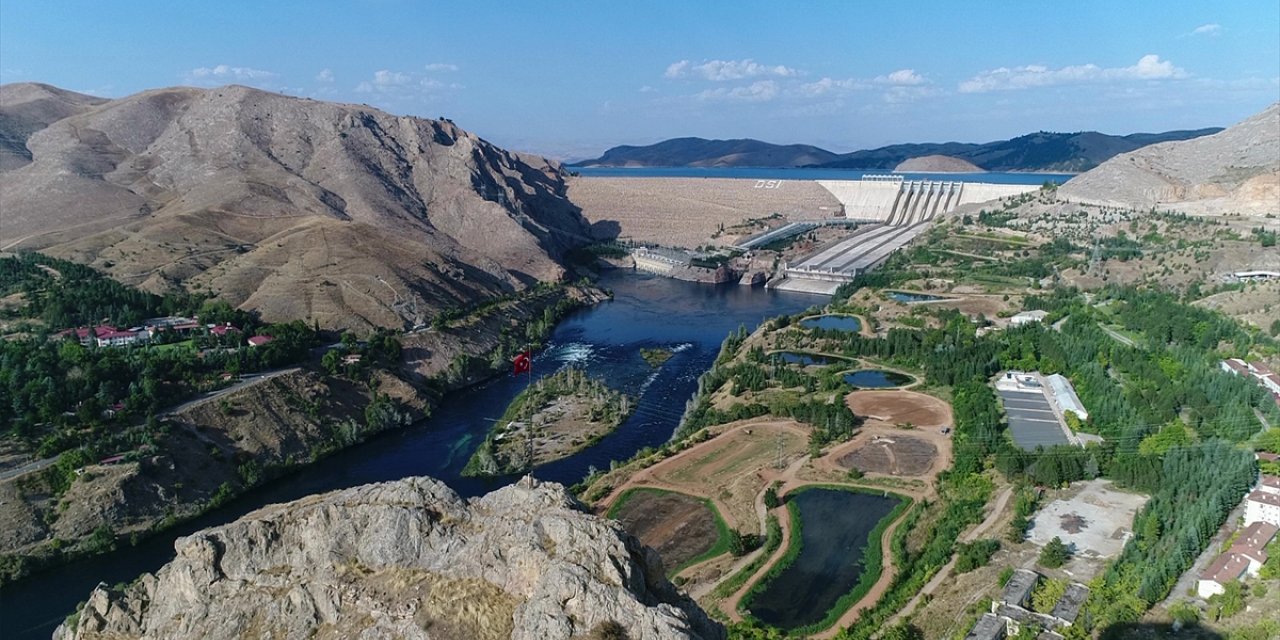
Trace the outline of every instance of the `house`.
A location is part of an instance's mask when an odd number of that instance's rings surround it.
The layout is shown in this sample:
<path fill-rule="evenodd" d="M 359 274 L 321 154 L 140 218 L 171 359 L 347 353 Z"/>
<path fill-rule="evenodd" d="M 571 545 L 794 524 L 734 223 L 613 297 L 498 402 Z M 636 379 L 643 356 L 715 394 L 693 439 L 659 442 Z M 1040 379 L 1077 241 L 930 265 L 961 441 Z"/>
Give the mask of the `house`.
<path fill-rule="evenodd" d="M 83 346 L 88 346 L 96 343 L 97 339 L 103 335 L 113 333 L 119 331 L 116 327 L 104 324 L 93 327 L 83 327 L 63 330 L 54 334 L 52 338 L 59 339 L 64 339 L 74 336 Z"/>
<path fill-rule="evenodd" d="M 1245 507 L 1244 521 L 1247 526 L 1257 522 L 1265 522 L 1273 525 L 1280 526 L 1280 478 L 1263 474 L 1255 488 L 1245 499 Z"/>
<path fill-rule="evenodd" d="M 272 341 L 274 339 L 270 336 L 262 335 L 256 335 L 247 339 L 247 342 L 250 347 L 256 347 L 264 345 Z"/>
<path fill-rule="evenodd" d="M 117 330 L 100 333 L 96 338 L 96 342 L 99 347 L 121 347 L 149 341 L 151 337 L 151 332 L 147 330 L 139 328 L 125 330 Z"/>
<path fill-rule="evenodd" d="M 1203 598 L 1224 593 L 1226 584 L 1230 582 L 1257 575 L 1268 558 L 1266 547 L 1275 537 L 1280 528 L 1273 524 L 1262 522 L 1253 522 L 1240 531 L 1236 541 L 1228 551 L 1217 558 L 1205 569 L 1197 583 L 1197 593 Z"/>
<path fill-rule="evenodd" d="M 362 354 L 348 354 L 343 356 L 342 363 L 344 365 L 350 365 L 359 364 L 362 360 Z"/>
<path fill-rule="evenodd" d="M 1015 327 L 1034 322 L 1043 322 L 1048 315 L 1048 312 L 1043 310 L 1032 310 L 1020 312 L 1010 318 L 1010 326 Z"/>
<path fill-rule="evenodd" d="M 1277 374 L 1264 364 L 1257 362 L 1249 362 L 1236 358 L 1232 358 L 1220 362 L 1220 368 L 1229 373 L 1251 377 L 1259 384 L 1263 386 L 1271 393 L 1277 396 L 1277 401 L 1280 402 L 1280 374 Z"/>
<path fill-rule="evenodd" d="M 214 336 L 219 337 L 223 337 L 229 334 L 240 333 L 239 329 L 229 323 L 225 323 L 221 324 L 209 325 L 209 333 Z"/>
<path fill-rule="evenodd" d="M 1261 462 L 1267 462 L 1276 463 L 1280 462 L 1280 454 L 1278 454 L 1262 451 L 1264 452 L 1255 452 L 1255 458 Z"/>

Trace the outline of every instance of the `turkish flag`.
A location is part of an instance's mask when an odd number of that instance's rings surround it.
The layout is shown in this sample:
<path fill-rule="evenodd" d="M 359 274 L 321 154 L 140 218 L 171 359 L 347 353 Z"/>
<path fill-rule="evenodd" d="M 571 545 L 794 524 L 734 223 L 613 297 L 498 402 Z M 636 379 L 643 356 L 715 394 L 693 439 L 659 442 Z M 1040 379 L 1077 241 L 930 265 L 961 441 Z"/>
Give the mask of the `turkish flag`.
<path fill-rule="evenodd" d="M 513 371 L 513 375 L 518 375 L 524 373 L 529 373 L 531 370 L 531 355 L 528 350 L 517 355 L 512 361 Z"/>

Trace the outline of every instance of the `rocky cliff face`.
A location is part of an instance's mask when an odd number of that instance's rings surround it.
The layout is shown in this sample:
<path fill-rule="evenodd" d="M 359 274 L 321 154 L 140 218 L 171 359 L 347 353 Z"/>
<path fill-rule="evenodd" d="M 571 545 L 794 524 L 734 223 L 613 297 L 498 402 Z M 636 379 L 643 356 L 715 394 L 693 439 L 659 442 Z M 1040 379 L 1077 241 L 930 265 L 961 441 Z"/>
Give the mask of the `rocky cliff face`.
<path fill-rule="evenodd" d="M 582 512 L 562 486 L 527 479 L 468 503 L 433 478 L 410 478 L 305 498 L 292 503 L 267 507 L 227 525 L 203 531 L 176 542 L 177 557 L 154 575 L 147 574 L 121 592 L 98 587 L 77 617 L 58 629 L 54 637 L 61 640 L 106 638 L 225 639 L 249 637 L 516 639 L 541 640 L 622 636 L 634 640 L 723 637 L 723 630 L 665 580 L 659 557 L 613 523 Z"/>
<path fill-rule="evenodd" d="M 106 102 L 37 85 L 5 85 L 0 94 L 0 198 L 5 204 L 5 224 L 0 229 L 0 249 L 32 248 L 99 267 L 121 281 L 152 290 L 188 288 L 212 292 L 239 306 L 260 310 L 266 320 L 309 319 L 334 328 L 403 327 L 430 321 L 435 311 L 521 290 L 540 280 L 560 280 L 564 252 L 588 237 L 587 225 L 565 195 L 564 173 L 558 164 L 498 148 L 447 121 L 395 116 L 366 106 L 310 101 L 242 87 L 158 89 Z"/>
<path fill-rule="evenodd" d="M 1262 112 L 1218 133 L 1190 140 L 1156 144 L 1114 157 L 1096 168 L 1070 180 L 1059 189 L 1059 195 L 1069 200 L 1102 205 L 1144 209 L 1151 207 L 1175 209 L 1192 213 L 1240 213 L 1261 215 L 1280 212 L 1280 103 L 1275 103 Z"/>

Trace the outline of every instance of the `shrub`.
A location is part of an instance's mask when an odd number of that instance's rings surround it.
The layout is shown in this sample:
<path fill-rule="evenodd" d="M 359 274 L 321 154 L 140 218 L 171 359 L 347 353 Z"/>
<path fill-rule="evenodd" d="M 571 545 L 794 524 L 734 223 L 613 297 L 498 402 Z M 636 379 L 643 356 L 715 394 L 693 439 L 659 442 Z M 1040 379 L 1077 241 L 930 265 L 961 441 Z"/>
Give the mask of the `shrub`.
<path fill-rule="evenodd" d="M 1042 550 L 1039 557 L 1039 565 L 1049 568 L 1057 568 L 1063 566 L 1071 557 L 1070 551 L 1063 542 L 1060 537 L 1055 536 Z"/>

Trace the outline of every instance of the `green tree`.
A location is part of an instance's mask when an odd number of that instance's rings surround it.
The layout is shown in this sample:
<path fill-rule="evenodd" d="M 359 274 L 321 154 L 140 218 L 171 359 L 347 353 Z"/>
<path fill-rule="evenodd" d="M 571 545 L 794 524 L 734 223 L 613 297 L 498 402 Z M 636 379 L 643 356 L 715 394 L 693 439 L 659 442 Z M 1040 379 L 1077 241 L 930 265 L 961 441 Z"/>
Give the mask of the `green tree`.
<path fill-rule="evenodd" d="M 1068 585 L 1066 581 L 1055 579 L 1046 579 L 1039 582 L 1032 594 L 1032 609 L 1041 613 L 1049 613 L 1065 593 Z"/>
<path fill-rule="evenodd" d="M 780 506 L 781 502 L 778 495 L 776 485 L 771 485 L 766 490 L 764 494 L 763 499 L 766 508 L 771 510 Z"/>
<path fill-rule="evenodd" d="M 1063 542 L 1060 537 L 1055 536 L 1041 551 L 1038 562 L 1042 566 L 1049 568 L 1057 568 L 1063 566 L 1070 558 L 1070 550 Z"/>

